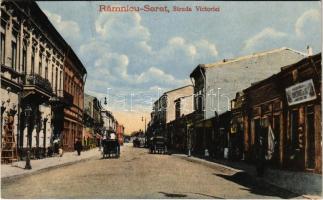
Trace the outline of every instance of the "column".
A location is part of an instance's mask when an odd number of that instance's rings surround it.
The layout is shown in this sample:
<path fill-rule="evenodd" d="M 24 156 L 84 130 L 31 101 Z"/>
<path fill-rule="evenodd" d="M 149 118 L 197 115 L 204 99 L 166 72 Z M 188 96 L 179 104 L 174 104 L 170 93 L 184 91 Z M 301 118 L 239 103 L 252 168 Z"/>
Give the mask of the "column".
<path fill-rule="evenodd" d="M 31 64 L 32 52 L 32 34 L 30 31 L 30 35 L 28 39 L 27 48 L 27 61 L 26 72 L 27 74 L 31 74 L 31 70 L 32 62 Z"/>
<path fill-rule="evenodd" d="M 11 49 L 12 33 L 12 18 L 11 16 L 7 23 L 5 29 L 5 65 L 7 66 L 11 66 L 11 61 L 13 61 L 9 58 L 11 58 Z"/>
<path fill-rule="evenodd" d="M 60 77 L 61 75 L 60 80 L 61 82 L 60 87 L 60 91 L 59 96 L 61 96 L 62 98 L 63 94 L 63 87 L 64 81 L 63 83 L 64 77 L 63 79 L 64 75 L 64 68 L 62 68 L 61 71 Z"/>
<path fill-rule="evenodd" d="M 34 70 L 35 74 L 39 74 L 39 62 L 40 58 L 39 56 L 40 50 L 40 46 L 39 41 L 37 38 L 37 43 L 35 51 L 35 59 Z"/>
<path fill-rule="evenodd" d="M 50 56 L 49 54 L 48 61 L 48 79 L 53 89 L 52 78 L 52 72 L 53 56 L 53 49 L 51 48 L 49 48 Z"/>
<path fill-rule="evenodd" d="M 16 70 L 20 73 L 22 73 L 23 65 L 23 61 L 22 63 L 23 59 L 23 35 L 24 37 L 23 28 L 23 21 L 21 21 L 20 26 L 20 33 L 18 34 L 17 41 L 18 45 L 17 43 L 17 55 L 18 53 L 17 58 L 18 58 L 17 63 L 18 70 Z"/>

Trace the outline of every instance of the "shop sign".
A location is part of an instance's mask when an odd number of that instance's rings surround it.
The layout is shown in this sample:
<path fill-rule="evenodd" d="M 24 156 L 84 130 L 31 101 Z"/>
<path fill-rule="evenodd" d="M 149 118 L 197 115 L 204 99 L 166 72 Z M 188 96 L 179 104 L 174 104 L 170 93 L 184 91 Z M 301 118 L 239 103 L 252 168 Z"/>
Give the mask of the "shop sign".
<path fill-rule="evenodd" d="M 290 87 L 286 88 L 286 93 L 287 101 L 289 106 L 305 102 L 310 101 L 316 99 L 316 95 L 313 80 L 311 79 L 294 85 Z"/>

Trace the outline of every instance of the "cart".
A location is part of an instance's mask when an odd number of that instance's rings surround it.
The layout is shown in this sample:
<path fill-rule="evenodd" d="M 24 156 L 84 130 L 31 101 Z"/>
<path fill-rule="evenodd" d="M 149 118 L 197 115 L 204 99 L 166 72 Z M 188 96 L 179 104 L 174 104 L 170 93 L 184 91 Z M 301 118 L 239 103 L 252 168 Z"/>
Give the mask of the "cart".
<path fill-rule="evenodd" d="M 166 154 L 167 152 L 167 142 L 165 137 L 161 136 L 156 136 L 154 137 L 153 137 L 151 142 L 150 143 L 150 153 L 156 153 L 161 154 L 159 153 Z"/>
<path fill-rule="evenodd" d="M 117 139 L 107 139 L 102 141 L 103 150 L 102 155 L 103 153 L 103 158 L 109 158 L 113 157 L 118 158 L 120 155 L 120 146 Z"/>

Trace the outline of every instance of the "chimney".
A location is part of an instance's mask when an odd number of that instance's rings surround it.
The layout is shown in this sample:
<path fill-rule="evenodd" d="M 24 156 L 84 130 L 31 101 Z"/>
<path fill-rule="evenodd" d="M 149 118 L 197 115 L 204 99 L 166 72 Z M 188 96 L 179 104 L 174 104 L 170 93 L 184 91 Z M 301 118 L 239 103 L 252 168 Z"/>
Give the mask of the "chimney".
<path fill-rule="evenodd" d="M 307 56 L 312 56 L 313 54 L 313 50 L 308 44 L 307 49 Z"/>

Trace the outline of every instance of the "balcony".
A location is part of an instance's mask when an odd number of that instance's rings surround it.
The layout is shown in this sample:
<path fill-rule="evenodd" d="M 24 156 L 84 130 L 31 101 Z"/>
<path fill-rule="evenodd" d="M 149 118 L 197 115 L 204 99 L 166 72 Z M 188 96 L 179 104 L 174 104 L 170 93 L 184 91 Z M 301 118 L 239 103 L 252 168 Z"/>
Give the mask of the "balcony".
<path fill-rule="evenodd" d="M 37 74 L 28 74 L 27 76 L 26 74 L 25 81 L 24 90 L 27 91 L 35 91 L 43 94 L 49 97 L 52 95 L 52 90 L 51 83 L 46 79 Z"/>

